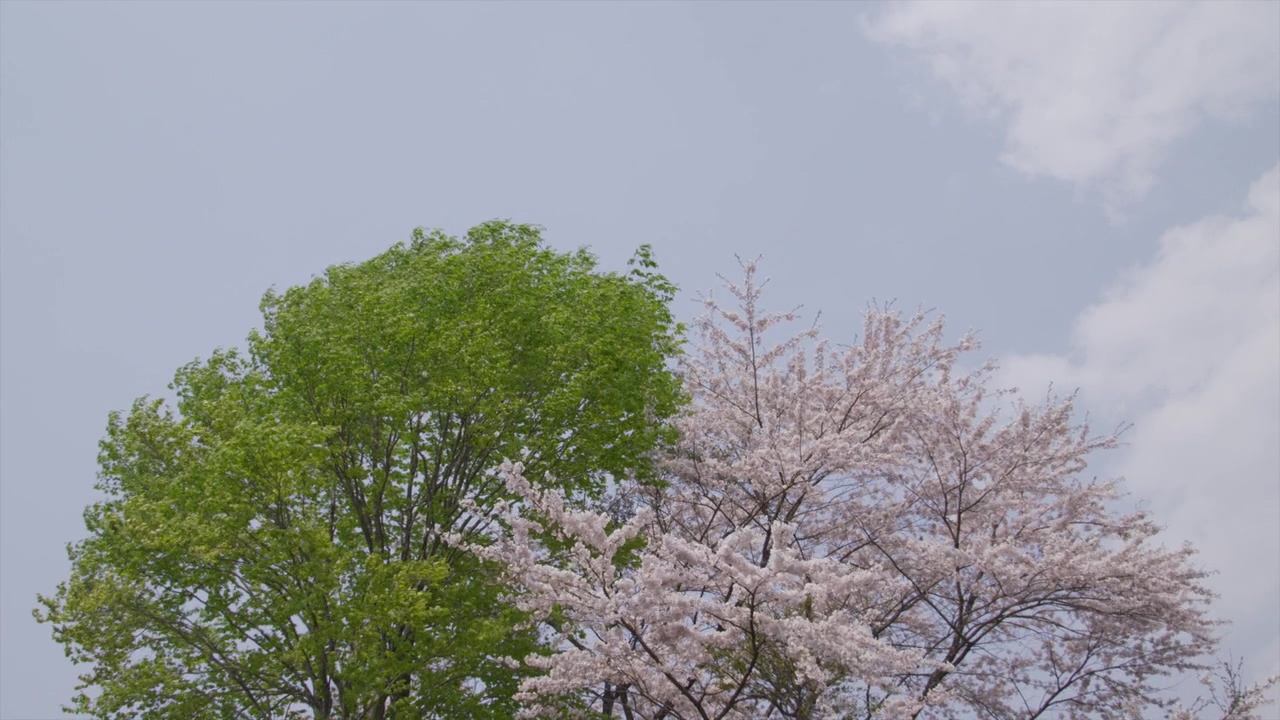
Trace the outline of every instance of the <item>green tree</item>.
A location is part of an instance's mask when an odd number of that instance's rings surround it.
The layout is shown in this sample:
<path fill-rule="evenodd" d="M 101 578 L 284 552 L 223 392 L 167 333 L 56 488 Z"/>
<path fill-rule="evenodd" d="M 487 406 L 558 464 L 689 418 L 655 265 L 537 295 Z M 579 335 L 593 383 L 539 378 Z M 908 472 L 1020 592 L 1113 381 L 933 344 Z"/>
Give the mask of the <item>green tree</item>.
<path fill-rule="evenodd" d="M 424 232 L 362 264 L 335 266 L 309 284 L 263 298 L 263 329 L 249 336 L 247 352 L 223 351 L 179 369 L 173 384 L 177 408 L 148 397 L 110 418 L 100 454 L 100 501 L 85 510 L 88 538 L 70 547 L 72 574 L 36 612 L 74 660 L 90 668 L 70 709 L 102 718 L 277 718 L 508 717 L 521 671 L 509 660 L 537 650 L 536 637 L 513 608 L 501 603 L 493 569 L 452 547 L 449 534 L 477 538 L 486 530 L 483 510 L 506 493 L 492 469 L 504 458 L 523 458 L 528 474 L 590 498 L 623 473 L 651 473 L 650 457 L 680 401 L 679 384 L 666 367 L 680 332 L 667 311 L 673 288 L 656 270 L 647 246 L 639 250 L 628 275 L 600 272 L 588 252 L 557 253 L 544 246 L 535 227 L 493 221 L 472 229 L 463 240 Z"/>

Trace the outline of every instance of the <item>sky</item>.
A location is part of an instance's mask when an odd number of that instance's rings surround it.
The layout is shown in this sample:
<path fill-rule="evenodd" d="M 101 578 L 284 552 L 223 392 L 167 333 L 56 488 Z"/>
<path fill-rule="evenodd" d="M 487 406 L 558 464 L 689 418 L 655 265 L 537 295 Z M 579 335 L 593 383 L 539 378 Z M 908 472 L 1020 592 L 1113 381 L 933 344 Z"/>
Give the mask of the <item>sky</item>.
<path fill-rule="evenodd" d="M 762 257 L 772 305 L 820 315 L 827 336 L 851 339 L 869 301 L 935 309 L 957 334 L 973 328 L 1008 382 L 1031 394 L 1076 387 L 1095 424 L 1133 423 L 1125 447 L 1100 460 L 1097 472 L 1125 475 L 1129 491 L 1166 529 L 1165 542 L 1197 544 L 1227 620 L 1223 646 L 1255 677 L 1280 668 L 1280 3 L 883 4 L 771 3 L 46 3 L 0 2 L 0 719 L 57 718 L 78 672 L 30 611 L 68 572 L 64 545 L 82 535 L 81 510 L 94 499 L 95 456 L 108 414 L 144 394 L 161 394 L 178 365 L 244 341 L 263 291 L 304 282 L 331 264 L 366 259 L 424 226 L 458 233 L 493 217 L 540 224 L 555 248 L 591 247 L 606 268 L 620 269 L 639 243 L 652 243 L 661 268 L 681 287 L 676 313 L 692 318 L 698 295 L 738 268 L 734 255 Z"/>

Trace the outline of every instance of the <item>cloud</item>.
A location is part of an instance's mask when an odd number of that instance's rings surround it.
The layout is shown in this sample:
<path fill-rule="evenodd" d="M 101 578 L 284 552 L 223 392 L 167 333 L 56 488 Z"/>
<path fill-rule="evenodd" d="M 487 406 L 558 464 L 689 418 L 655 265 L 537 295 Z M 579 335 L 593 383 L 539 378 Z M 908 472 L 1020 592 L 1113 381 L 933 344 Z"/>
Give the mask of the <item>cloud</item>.
<path fill-rule="evenodd" d="M 1153 184 L 1158 166 L 1172 143 L 1190 133 L 1203 119 L 1242 117 L 1252 107 L 1280 91 L 1280 4 L 1265 2 L 1158 3 L 1154 2 L 1060 3 L 973 2 L 969 1 L 894 3 L 867 21 L 866 30 L 874 40 L 913 51 L 925 57 L 933 73 L 957 92 L 969 107 L 1008 123 L 1003 162 L 1023 172 L 1101 189 L 1113 207 L 1140 198 Z"/>
<path fill-rule="evenodd" d="M 1208 218 L 1164 233 L 1156 259 L 1122 278 L 1108 294 L 1078 317 L 1067 355 L 1019 355 L 1004 361 L 1003 380 L 1035 395 L 1050 381 L 1059 387 L 1081 387 L 1082 405 L 1108 421 L 1133 420 L 1125 449 L 1107 467 L 1125 476 L 1134 495 L 1147 501 L 1154 516 L 1167 527 L 1169 541 L 1189 540 L 1201 550 L 1201 565 L 1220 572 L 1212 581 L 1221 598 L 1217 612 L 1235 622 L 1225 643 L 1255 674 L 1280 672 L 1280 168 L 1279 164 L 1252 185 L 1242 216 Z"/>

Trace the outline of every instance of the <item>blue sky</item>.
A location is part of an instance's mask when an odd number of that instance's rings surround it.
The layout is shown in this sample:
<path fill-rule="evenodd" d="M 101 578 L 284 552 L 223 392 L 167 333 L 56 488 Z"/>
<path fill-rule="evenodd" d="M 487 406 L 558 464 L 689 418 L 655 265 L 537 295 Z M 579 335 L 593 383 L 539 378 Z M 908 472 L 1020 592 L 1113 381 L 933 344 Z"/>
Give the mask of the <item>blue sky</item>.
<path fill-rule="evenodd" d="M 589 246 L 614 269 L 646 241 L 682 292 L 677 311 L 691 317 L 696 295 L 736 268 L 734 255 L 762 255 L 776 305 L 820 311 L 827 335 L 851 337 L 862 309 L 874 298 L 942 311 L 955 331 L 975 328 L 1012 383 L 1038 393 L 1049 383 L 1082 388 L 1084 404 L 1101 421 L 1133 420 L 1130 444 L 1103 467 L 1125 475 L 1175 541 L 1196 541 L 1215 576 L 1222 614 L 1236 622 L 1226 646 L 1257 674 L 1280 669 L 1280 188 L 1280 4 L 792 4 L 30 3 L 0 5 L 0 718 L 52 718 L 74 684 L 75 670 L 30 614 L 36 592 L 48 592 L 67 571 L 63 545 L 81 534 L 80 511 L 93 497 L 96 446 L 108 413 L 144 393 L 162 393 L 175 367 L 216 347 L 238 344 L 256 322 L 260 293 L 306 280 L 331 263 L 365 259 L 423 225 L 457 233 L 494 216 L 541 224 L 556 247 Z"/>

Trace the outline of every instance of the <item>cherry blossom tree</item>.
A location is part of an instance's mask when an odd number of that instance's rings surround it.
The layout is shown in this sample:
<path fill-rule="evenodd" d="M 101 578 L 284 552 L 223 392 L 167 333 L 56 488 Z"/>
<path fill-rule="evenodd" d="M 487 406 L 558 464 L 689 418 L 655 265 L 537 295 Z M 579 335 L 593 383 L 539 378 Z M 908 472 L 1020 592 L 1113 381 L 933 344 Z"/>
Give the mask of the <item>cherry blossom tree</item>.
<path fill-rule="evenodd" d="M 1161 687 L 1176 673 L 1197 669 L 1214 642 L 1203 572 L 1193 567 L 1191 547 L 1164 548 L 1154 523 L 1140 512 L 1119 512 L 1120 485 L 1085 474 L 1090 454 L 1116 445 L 1116 434 L 1096 434 L 1077 420 L 1072 398 L 1052 396 L 1033 404 L 991 387 L 992 365 L 964 371 L 956 361 L 976 344 L 969 338 L 948 344 L 941 321 L 873 308 L 855 345 L 833 346 L 811 330 L 774 340 L 794 314 L 764 312 L 754 263 L 745 263 L 742 283 L 726 283 L 735 306 L 708 300 L 696 347 L 680 368 L 691 403 L 678 422 L 679 442 L 665 454 L 661 483 L 618 482 L 607 508 L 528 482 L 518 462 L 501 468 L 515 501 L 498 506 L 504 532 L 479 551 L 505 565 L 516 603 L 540 623 L 553 652 L 523 659 L 540 673 L 524 681 L 520 695 L 526 716 L 591 715 L 633 718 L 1130 718 L 1175 710 Z"/>

